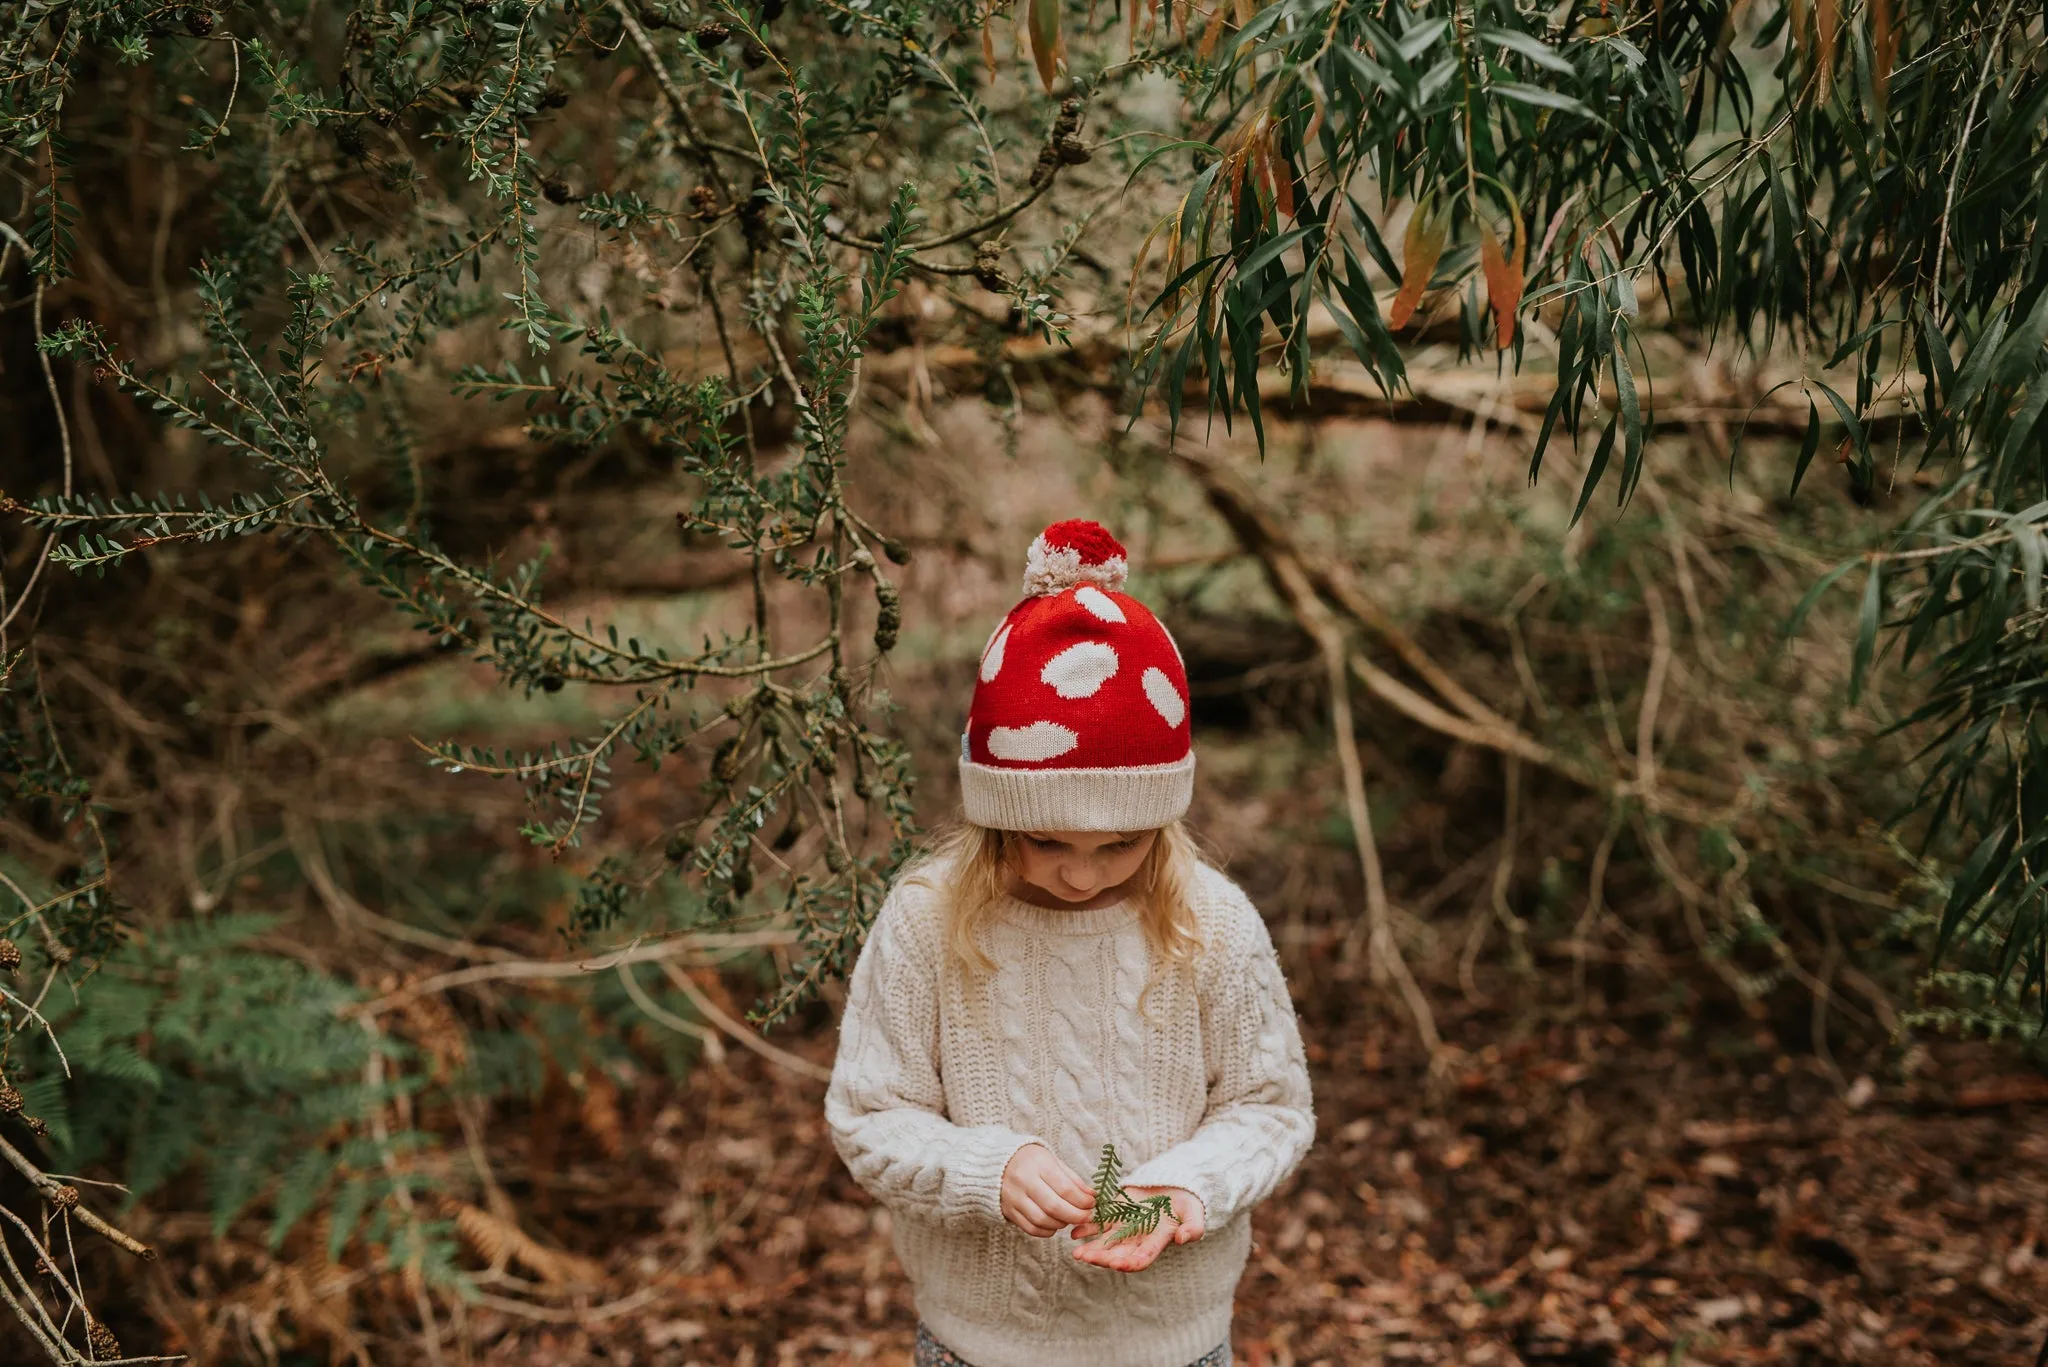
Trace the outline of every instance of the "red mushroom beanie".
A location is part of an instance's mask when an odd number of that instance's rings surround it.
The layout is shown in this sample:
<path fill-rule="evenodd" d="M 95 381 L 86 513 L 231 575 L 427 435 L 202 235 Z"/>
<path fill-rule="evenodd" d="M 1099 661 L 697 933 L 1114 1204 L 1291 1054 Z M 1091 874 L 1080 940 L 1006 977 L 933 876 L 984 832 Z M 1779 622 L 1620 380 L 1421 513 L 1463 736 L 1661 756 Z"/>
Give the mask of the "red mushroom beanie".
<path fill-rule="evenodd" d="M 962 745 L 960 772 L 966 819 L 979 826 L 1004 830 L 1133 832 L 1161 827 L 1181 817 L 1190 803 L 1194 767 L 1185 666 L 1171 637 L 1147 608 L 1121 591 L 1129 567 L 1124 546 L 1096 522 L 1075 520 L 1049 525 L 1030 546 L 1023 585 L 1026 596 L 999 625 L 984 650 Z"/>

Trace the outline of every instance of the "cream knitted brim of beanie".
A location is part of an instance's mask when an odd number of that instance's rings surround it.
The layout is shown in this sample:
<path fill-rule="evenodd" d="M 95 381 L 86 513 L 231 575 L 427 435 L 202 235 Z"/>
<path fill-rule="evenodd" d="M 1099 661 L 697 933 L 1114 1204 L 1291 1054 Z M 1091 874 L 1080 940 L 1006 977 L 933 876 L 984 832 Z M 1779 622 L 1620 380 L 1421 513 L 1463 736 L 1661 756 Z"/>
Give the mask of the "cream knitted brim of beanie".
<path fill-rule="evenodd" d="M 960 773 L 965 817 L 973 824 L 1003 830 L 1132 832 L 1164 826 L 1183 816 L 1191 800 L 1194 768 L 1186 672 L 1178 647 L 1150 611 L 1121 590 L 1129 568 L 1126 549 L 1098 522 L 1075 520 L 1051 524 L 1033 541 L 1027 556 L 1022 599 L 995 630 L 983 652 L 962 746 Z"/>

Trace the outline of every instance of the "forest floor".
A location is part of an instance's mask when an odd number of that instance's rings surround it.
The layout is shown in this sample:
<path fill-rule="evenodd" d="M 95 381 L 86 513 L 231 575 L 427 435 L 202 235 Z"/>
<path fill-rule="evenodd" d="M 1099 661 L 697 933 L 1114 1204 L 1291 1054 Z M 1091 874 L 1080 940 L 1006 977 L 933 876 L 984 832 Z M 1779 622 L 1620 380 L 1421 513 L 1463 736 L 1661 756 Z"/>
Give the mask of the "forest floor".
<path fill-rule="evenodd" d="M 1785 1049 L 1761 1022 L 1736 1017 L 1697 1031 L 1674 1026 L 1668 1001 L 1646 1001 L 1579 1016 L 1526 1001 L 1454 1008 L 1443 1017 L 1447 1037 L 1500 1041 L 1465 1051 L 1436 1080 L 1398 1022 L 1344 1008 L 1373 997 L 1359 972 L 1352 991 L 1297 990 L 1316 1088 L 1317 1140 L 1301 1170 L 1256 1213 L 1254 1254 L 1238 1293 L 1234 1349 L 1248 1367 L 1318 1364 L 1861 1364 L 2007 1367 L 2034 1363 L 2048 1325 L 2048 1084 L 1987 1045 L 1941 1044 L 1892 1060 L 1882 1084 Z M 566 1174 L 554 1227 L 587 1223 L 620 1279 L 659 1284 L 660 1300 L 605 1322 L 540 1326 L 473 1309 L 466 1324 L 467 1358 L 482 1367 L 599 1363 L 667 1367 L 906 1362 L 915 1322 L 907 1284 L 889 1246 L 888 1217 L 851 1183 L 824 1132 L 818 1084 L 738 1053 L 641 1102 L 637 1136 L 596 1185 Z M 698 1211 L 717 1211 L 716 1244 L 705 1257 L 689 1231 Z M 831 1035 L 783 1041 L 815 1061 L 829 1062 Z"/>

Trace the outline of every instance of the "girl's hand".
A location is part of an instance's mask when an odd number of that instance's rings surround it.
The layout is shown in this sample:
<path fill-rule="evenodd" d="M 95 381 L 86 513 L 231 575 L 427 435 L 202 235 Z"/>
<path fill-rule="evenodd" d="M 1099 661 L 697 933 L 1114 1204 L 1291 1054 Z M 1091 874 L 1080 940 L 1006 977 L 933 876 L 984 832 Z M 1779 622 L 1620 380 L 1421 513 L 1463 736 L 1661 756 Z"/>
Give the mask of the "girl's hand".
<path fill-rule="evenodd" d="M 1174 1220 L 1162 1218 L 1153 1233 L 1112 1243 L 1083 1242 L 1104 1232 L 1102 1227 L 1091 1222 L 1078 1225 L 1073 1229 L 1075 1259 L 1111 1270 L 1136 1273 L 1150 1266 L 1169 1244 L 1184 1244 L 1200 1239 L 1205 1232 L 1205 1208 L 1199 1197 L 1184 1189 L 1168 1187 L 1132 1186 L 1124 1189 L 1136 1199 L 1165 1193 L 1171 1198 Z"/>
<path fill-rule="evenodd" d="M 1000 1209 L 1004 1219 L 1032 1236 L 1047 1239 L 1066 1227 L 1087 1222 L 1095 1200 L 1091 1187 L 1044 1146 L 1033 1142 L 1018 1149 L 1005 1167 L 1000 1188 Z"/>

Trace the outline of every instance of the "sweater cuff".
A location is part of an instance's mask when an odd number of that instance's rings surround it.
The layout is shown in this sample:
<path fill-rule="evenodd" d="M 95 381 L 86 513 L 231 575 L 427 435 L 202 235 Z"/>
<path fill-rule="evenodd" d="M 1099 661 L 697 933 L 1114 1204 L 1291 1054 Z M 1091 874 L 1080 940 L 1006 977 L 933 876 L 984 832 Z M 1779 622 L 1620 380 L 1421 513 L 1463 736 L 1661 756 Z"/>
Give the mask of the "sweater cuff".
<path fill-rule="evenodd" d="M 999 1223 L 1003 1220 L 1000 1203 L 1002 1182 L 1011 1158 L 1024 1146 L 1045 1141 L 997 1126 L 957 1127 L 958 1150 L 948 1160 L 954 1198 L 947 1216 L 973 1216 Z"/>

